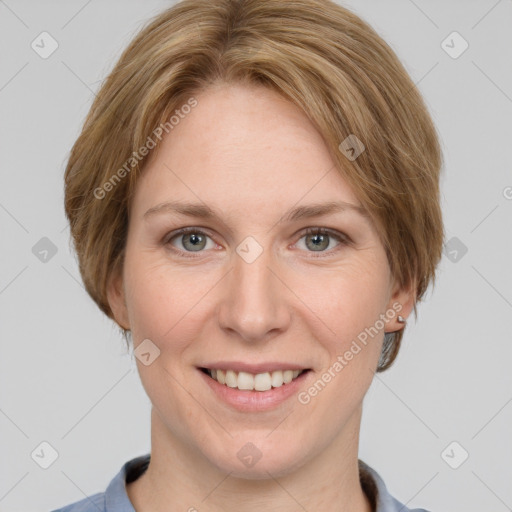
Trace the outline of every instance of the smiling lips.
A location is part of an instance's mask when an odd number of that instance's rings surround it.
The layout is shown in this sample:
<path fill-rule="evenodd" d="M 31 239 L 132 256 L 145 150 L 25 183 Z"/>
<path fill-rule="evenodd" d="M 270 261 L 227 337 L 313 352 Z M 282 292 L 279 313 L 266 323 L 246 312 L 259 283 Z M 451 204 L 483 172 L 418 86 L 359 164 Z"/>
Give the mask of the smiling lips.
<path fill-rule="evenodd" d="M 301 374 L 308 370 L 278 370 L 254 374 L 244 371 L 240 371 L 203 368 L 204 372 L 219 383 L 227 386 L 231 388 L 236 388 L 240 390 L 253 391 L 267 391 L 273 388 L 278 388 L 291 382 Z"/>

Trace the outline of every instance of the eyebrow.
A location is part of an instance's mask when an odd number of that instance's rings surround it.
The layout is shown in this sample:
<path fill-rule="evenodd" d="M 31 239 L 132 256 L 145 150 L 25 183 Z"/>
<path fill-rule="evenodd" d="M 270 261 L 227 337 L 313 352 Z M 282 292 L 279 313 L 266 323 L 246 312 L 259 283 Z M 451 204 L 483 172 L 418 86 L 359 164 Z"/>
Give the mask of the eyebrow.
<path fill-rule="evenodd" d="M 303 219 L 322 216 L 347 211 L 353 211 L 369 219 L 369 215 L 366 209 L 361 206 L 341 201 L 336 202 L 330 202 L 318 203 L 300 206 L 288 210 L 281 218 L 278 223 L 297 221 Z M 216 219 L 220 217 L 214 210 L 205 204 L 175 201 L 168 201 L 157 205 L 149 209 L 145 212 L 143 217 L 146 219 L 156 214 L 163 213 L 172 213 L 192 217 L 204 219 Z"/>

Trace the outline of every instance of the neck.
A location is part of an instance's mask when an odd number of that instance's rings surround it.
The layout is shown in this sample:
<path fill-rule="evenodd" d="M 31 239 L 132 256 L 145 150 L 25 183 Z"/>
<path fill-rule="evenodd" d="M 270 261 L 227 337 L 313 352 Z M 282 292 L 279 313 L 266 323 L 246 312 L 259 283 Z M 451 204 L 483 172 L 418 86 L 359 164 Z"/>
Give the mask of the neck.
<path fill-rule="evenodd" d="M 234 477 L 220 470 L 201 454 L 172 435 L 153 407 L 151 426 L 152 449 L 150 463 L 145 473 L 134 482 L 127 485 L 127 493 L 137 512 L 163 512 L 170 509 L 187 511 L 216 512 L 235 510 L 242 512 L 260 512 L 262 508 L 290 512 L 300 509 L 345 512 L 372 512 L 372 506 L 361 488 L 358 465 L 358 446 L 361 411 L 347 423 L 343 432 L 317 456 L 285 475 L 270 475 L 264 479 L 250 479 Z"/>

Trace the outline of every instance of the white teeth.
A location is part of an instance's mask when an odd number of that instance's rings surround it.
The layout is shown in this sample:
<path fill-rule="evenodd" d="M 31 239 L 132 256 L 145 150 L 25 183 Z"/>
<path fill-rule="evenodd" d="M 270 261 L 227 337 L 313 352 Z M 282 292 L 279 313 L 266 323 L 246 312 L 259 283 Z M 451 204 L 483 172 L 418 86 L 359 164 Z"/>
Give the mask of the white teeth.
<path fill-rule="evenodd" d="M 248 372 L 237 372 L 230 370 L 211 369 L 208 372 L 211 377 L 221 384 L 226 385 L 232 388 L 237 388 L 241 390 L 247 390 L 266 391 L 289 383 L 294 379 L 298 377 L 302 372 L 301 370 L 291 370 L 267 372 L 256 374 L 252 374 Z"/>
<path fill-rule="evenodd" d="M 272 385 L 271 384 L 271 377 L 269 372 L 265 373 L 257 374 L 254 378 L 254 389 L 257 391 L 265 391 L 271 389 Z"/>
<path fill-rule="evenodd" d="M 234 371 L 228 370 L 227 372 L 226 370 L 225 382 L 227 386 L 234 388 L 238 386 L 238 382 L 237 375 Z"/>
<path fill-rule="evenodd" d="M 238 377 L 238 388 L 241 390 L 250 390 L 254 389 L 255 385 L 255 379 L 252 374 L 245 372 L 239 372 Z"/>
<path fill-rule="evenodd" d="M 283 379 L 285 384 L 286 384 L 292 381 L 293 377 L 293 371 L 291 370 L 287 370 L 283 372 Z"/>
<path fill-rule="evenodd" d="M 284 382 L 283 377 L 283 372 L 281 371 L 274 371 L 276 372 L 272 372 L 271 380 L 271 384 L 273 388 L 282 386 Z"/>

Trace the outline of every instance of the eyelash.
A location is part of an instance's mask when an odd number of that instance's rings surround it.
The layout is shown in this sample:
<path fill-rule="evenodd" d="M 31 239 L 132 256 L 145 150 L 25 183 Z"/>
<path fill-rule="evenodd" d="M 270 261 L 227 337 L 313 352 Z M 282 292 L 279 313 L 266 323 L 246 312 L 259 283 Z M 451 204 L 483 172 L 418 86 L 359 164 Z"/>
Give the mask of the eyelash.
<path fill-rule="evenodd" d="M 327 251 L 319 251 L 319 255 L 313 255 L 312 258 L 324 258 L 339 250 L 350 243 L 350 238 L 346 235 L 340 232 L 326 228 L 308 228 L 302 232 L 298 240 L 299 240 L 306 236 L 319 235 L 327 235 L 335 239 L 340 243 L 336 247 Z M 185 234 L 192 233 L 206 236 L 212 238 L 207 232 L 202 229 L 191 227 L 187 227 L 172 233 L 165 237 L 163 242 L 165 246 L 169 246 L 171 250 L 181 256 L 188 258 L 196 258 L 201 256 L 202 251 L 198 251 L 198 255 L 192 255 L 192 251 L 183 251 L 176 248 L 170 244 L 171 241 L 180 236 Z M 314 254 L 315 251 L 306 251 Z"/>

